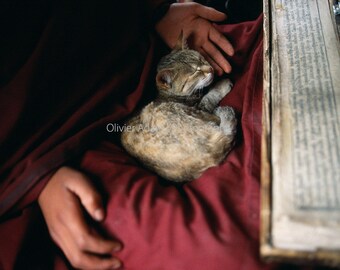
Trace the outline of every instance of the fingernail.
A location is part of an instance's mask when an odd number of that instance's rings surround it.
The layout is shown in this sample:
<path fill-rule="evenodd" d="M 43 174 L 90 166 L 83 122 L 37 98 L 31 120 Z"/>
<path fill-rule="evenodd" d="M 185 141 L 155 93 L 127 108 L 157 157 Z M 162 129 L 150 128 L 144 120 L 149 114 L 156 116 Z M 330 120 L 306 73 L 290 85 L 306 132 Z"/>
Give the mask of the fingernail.
<path fill-rule="evenodd" d="M 113 251 L 114 252 L 116 252 L 121 250 L 122 249 L 122 245 L 118 243 L 114 246 Z"/>
<path fill-rule="evenodd" d="M 122 265 L 122 263 L 118 260 L 114 260 L 113 264 L 112 265 L 112 269 L 117 269 L 121 267 Z"/>
<path fill-rule="evenodd" d="M 104 218 L 104 211 L 102 209 L 98 209 L 96 210 L 95 210 L 94 214 L 94 218 L 98 221 L 102 221 Z"/>

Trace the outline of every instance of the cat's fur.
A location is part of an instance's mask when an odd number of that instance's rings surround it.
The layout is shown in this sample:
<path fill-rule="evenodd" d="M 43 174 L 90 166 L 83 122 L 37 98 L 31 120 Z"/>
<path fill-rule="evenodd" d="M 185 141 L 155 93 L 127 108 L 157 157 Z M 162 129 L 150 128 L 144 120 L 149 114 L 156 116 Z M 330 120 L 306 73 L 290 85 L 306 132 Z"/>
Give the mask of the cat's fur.
<path fill-rule="evenodd" d="M 218 165 L 226 156 L 232 148 L 236 131 L 236 120 L 234 110 L 230 107 L 218 107 L 218 103 L 233 88 L 229 79 L 222 80 L 213 85 L 205 96 L 201 97 L 201 89 L 211 84 L 213 77 L 213 69 L 209 64 L 198 52 L 187 49 L 184 38 L 180 37 L 178 43 L 172 52 L 161 59 L 157 71 L 156 83 L 159 93 L 157 98 L 146 106 L 135 116 L 128 121 L 121 137 L 121 141 L 126 150 L 141 161 L 148 167 L 166 179 L 178 182 L 189 181 L 199 177 L 207 168 Z"/>

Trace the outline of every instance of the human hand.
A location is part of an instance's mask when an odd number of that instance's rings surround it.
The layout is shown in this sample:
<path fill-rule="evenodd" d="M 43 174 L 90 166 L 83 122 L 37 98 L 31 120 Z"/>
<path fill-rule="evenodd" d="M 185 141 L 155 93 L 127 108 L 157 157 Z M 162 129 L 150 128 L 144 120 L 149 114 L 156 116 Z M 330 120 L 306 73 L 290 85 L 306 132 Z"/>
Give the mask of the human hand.
<path fill-rule="evenodd" d="M 111 255 L 112 253 L 121 249 L 121 244 L 115 241 L 105 239 L 96 232 L 86 223 L 84 215 L 84 209 L 95 221 L 102 221 L 106 215 L 103 207 L 101 198 L 85 175 L 75 170 L 68 167 L 62 167 L 54 174 L 39 196 L 38 201 L 48 227 L 52 239 L 56 242 L 70 262 L 74 268 L 103 270 L 104 269 L 115 269 L 119 268 L 121 264 L 119 260 Z"/>
<path fill-rule="evenodd" d="M 189 47 L 200 52 L 212 66 L 219 76 L 224 72 L 229 73 L 231 70 L 231 66 L 222 53 L 223 52 L 231 57 L 234 53 L 234 49 L 230 43 L 213 25 L 210 21 L 222 21 L 226 19 L 226 15 L 214 9 L 195 3 L 175 3 L 170 6 L 168 11 L 165 15 L 156 25 L 156 30 L 169 47 L 172 48 L 176 45 L 176 41 L 183 30 L 184 36 L 188 38 Z"/>

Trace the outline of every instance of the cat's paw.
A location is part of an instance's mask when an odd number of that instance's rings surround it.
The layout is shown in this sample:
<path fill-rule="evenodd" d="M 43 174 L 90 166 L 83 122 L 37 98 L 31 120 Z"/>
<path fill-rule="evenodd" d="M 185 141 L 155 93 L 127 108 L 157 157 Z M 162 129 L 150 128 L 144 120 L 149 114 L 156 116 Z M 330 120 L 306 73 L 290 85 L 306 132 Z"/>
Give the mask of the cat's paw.
<path fill-rule="evenodd" d="M 218 107 L 214 110 L 214 114 L 219 117 L 221 121 L 220 123 L 220 127 L 223 132 L 228 136 L 234 136 L 236 133 L 237 120 L 235 114 L 234 110 L 230 107 L 227 106 L 223 107 Z"/>
<path fill-rule="evenodd" d="M 223 119 L 228 121 L 236 119 L 234 109 L 228 106 L 223 106 L 225 107 L 217 107 L 214 111 L 213 113 L 217 116 L 220 117 L 221 121 Z"/>
<path fill-rule="evenodd" d="M 198 108 L 209 112 L 213 112 L 213 110 L 217 107 L 219 103 L 230 91 L 233 85 L 231 81 L 228 79 L 224 79 L 219 81 L 212 86 L 209 91 L 202 99 L 199 105 L 198 104 Z"/>
<path fill-rule="evenodd" d="M 222 97 L 226 96 L 231 90 L 233 86 L 233 84 L 230 79 L 223 79 L 215 83 L 212 87 L 212 90 L 213 88 L 215 92 L 216 91 L 220 93 Z"/>

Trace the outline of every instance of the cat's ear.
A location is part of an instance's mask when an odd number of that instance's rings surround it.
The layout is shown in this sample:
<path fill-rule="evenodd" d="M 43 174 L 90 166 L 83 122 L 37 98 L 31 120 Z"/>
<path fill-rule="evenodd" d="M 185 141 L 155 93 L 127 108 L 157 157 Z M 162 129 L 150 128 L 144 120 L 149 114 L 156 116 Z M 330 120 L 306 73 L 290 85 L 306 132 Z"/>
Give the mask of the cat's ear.
<path fill-rule="evenodd" d="M 156 78 L 156 84 L 158 89 L 161 90 L 167 90 L 171 88 L 172 86 L 172 79 L 171 74 L 172 76 L 172 71 L 168 69 L 166 69 L 158 72 Z"/>
<path fill-rule="evenodd" d="M 176 44 L 173 50 L 182 50 L 189 49 L 187 42 L 187 41 L 184 35 L 183 30 L 181 30 L 181 32 L 179 36 Z"/>

